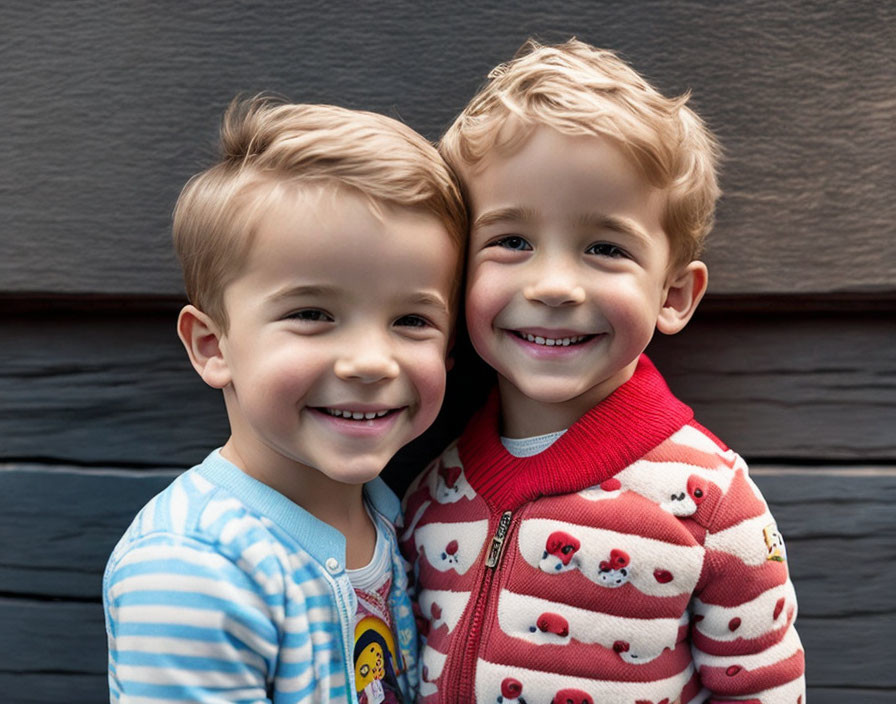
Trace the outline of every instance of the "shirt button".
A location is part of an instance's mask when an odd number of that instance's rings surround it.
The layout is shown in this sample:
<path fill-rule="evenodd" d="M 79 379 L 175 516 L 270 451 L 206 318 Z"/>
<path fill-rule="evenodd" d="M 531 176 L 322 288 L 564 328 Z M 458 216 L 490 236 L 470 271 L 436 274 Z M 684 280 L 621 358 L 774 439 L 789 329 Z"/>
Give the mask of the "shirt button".
<path fill-rule="evenodd" d="M 331 557 L 326 560 L 325 566 L 330 573 L 337 573 L 340 569 L 340 562 L 335 558 Z"/>

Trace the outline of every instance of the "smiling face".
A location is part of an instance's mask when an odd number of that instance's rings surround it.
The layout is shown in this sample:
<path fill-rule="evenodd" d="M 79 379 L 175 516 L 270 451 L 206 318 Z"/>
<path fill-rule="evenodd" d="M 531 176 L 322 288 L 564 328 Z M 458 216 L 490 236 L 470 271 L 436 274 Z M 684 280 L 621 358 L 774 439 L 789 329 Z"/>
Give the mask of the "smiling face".
<path fill-rule="evenodd" d="M 343 189 L 307 188 L 281 199 L 263 216 L 243 272 L 223 293 L 229 320 L 227 332 L 219 336 L 220 362 L 206 380 L 223 389 L 232 433 L 223 453 L 250 474 L 293 499 L 303 475 L 345 484 L 360 484 L 376 476 L 397 450 L 427 428 L 437 415 L 445 392 L 445 358 L 451 327 L 452 292 L 457 260 L 456 249 L 443 225 L 434 216 L 381 203 L 376 215 L 367 200 Z"/>
<path fill-rule="evenodd" d="M 608 140 L 591 136 L 568 136 L 548 127 L 539 127 L 512 155 L 490 157 L 467 176 L 473 218 L 466 297 L 467 326 L 476 351 L 498 372 L 506 435 L 532 435 L 565 428 L 630 378 L 658 323 L 665 332 L 676 332 L 678 325 L 666 326 L 663 312 L 670 286 L 670 245 L 661 225 L 665 195 L 646 181 L 623 152 Z"/>

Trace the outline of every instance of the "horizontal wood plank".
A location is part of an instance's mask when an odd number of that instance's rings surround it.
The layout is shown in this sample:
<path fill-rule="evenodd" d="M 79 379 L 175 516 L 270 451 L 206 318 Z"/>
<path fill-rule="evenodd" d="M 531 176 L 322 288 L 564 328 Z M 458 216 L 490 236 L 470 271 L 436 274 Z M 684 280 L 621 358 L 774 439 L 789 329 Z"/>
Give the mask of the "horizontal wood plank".
<path fill-rule="evenodd" d="M 101 595 L 103 570 L 109 554 L 137 512 L 149 499 L 168 485 L 177 474 L 170 471 L 83 470 L 76 468 L 49 468 L 38 465 L 0 465 L 0 535 L 5 536 L 0 567 L 0 593 L 51 598 L 98 600 Z"/>
<path fill-rule="evenodd" d="M 560 4 L 541 0 L 520 4 L 461 2 L 421 6 L 411 3 L 349 6 L 272 0 L 258 13 L 235 0 L 188 6 L 82 2 L 74 13 L 66 3 L 4 4 L 0 16 L 4 78 L 0 85 L 5 127 L 0 135 L 0 209 L 4 214 L 0 291 L 86 293 L 178 294 L 182 288 L 168 239 L 169 217 L 176 195 L 188 176 L 207 163 L 221 112 L 236 92 L 275 91 L 298 101 L 334 103 L 395 114 L 434 140 L 498 62 L 508 60 L 530 34 L 550 43 L 572 37 L 616 49 L 667 93 L 693 92 L 694 104 L 720 136 L 726 150 L 718 224 L 707 256 L 716 293 L 893 292 L 896 288 L 896 205 L 890 184 L 896 182 L 896 142 L 891 137 L 896 78 L 889 3 L 839 0 L 823 3 L 718 3 L 705 0 L 682 4 L 648 0 L 626 7 L 580 0 Z"/>
<path fill-rule="evenodd" d="M 830 687 L 816 687 L 809 685 L 807 689 L 807 700 L 813 704 L 892 704 L 896 695 L 896 688 L 890 687 L 877 687 L 872 684 L 852 688 Z"/>
<path fill-rule="evenodd" d="M 4 344 L 0 350 L 0 458 L 29 458 L 101 464 L 164 466 L 188 466 L 202 459 L 208 450 L 226 441 L 228 432 L 222 396 L 205 385 L 191 368 L 175 331 L 176 314 L 160 316 L 128 315 L 94 319 L 89 316 L 46 316 L 0 319 L 0 331 Z"/>
<path fill-rule="evenodd" d="M 0 598 L 0 631 L 4 656 L 0 672 L 42 673 L 101 675 L 106 672 L 107 654 L 103 609 L 100 603 L 77 603 L 58 601 L 36 601 L 25 598 L 21 599 Z M 19 701 L 15 696 L 7 701 Z"/>
<path fill-rule="evenodd" d="M 63 700 L 71 704 L 101 702 L 107 697 L 106 646 L 101 607 L 89 605 L 0 600 L 0 632 L 18 634 L 13 643 L 4 642 L 5 661 L 0 667 L 0 682 L 8 702 L 42 704 Z M 812 701 L 831 702 L 856 701 L 883 702 L 896 691 L 896 679 L 892 675 L 893 648 L 880 641 L 896 627 L 896 622 L 891 618 L 854 619 L 847 623 L 834 623 L 826 619 L 800 619 L 798 625 L 807 653 L 807 680 Z M 873 683 L 874 689 L 868 690 L 868 683 Z"/>
<path fill-rule="evenodd" d="M 58 704 L 63 701 L 67 704 L 102 704 L 109 701 L 108 679 L 105 673 L 97 674 L 42 672 L 37 673 L 23 672 L 9 673 L 0 670 L 0 690 L 15 704 Z"/>
<path fill-rule="evenodd" d="M 105 636 L 100 600 L 100 577 L 109 551 L 139 508 L 175 476 L 169 471 L 66 468 L 11 464 L 0 467 L 0 532 L 4 537 L 0 586 L 0 649 L 10 654 L 0 664 L 0 684 L 8 682 L 11 701 L 50 702 L 71 679 L 71 702 L 101 701 L 96 692 L 105 691 Z M 892 591 L 896 537 L 896 467 L 851 467 L 797 468 L 780 465 L 756 465 L 751 472 L 768 501 L 787 543 L 789 563 L 801 605 L 797 624 L 806 651 L 809 691 L 814 701 L 885 701 L 896 689 L 896 676 L 892 668 L 896 650 L 892 637 L 896 624 L 896 593 Z M 46 672 L 46 680 L 35 679 Z"/>
<path fill-rule="evenodd" d="M 802 461 L 878 461 L 896 458 L 896 360 L 892 353 L 896 339 L 896 319 L 888 315 L 771 316 L 723 314 L 700 315 L 683 333 L 669 338 L 657 336 L 648 351 L 675 392 L 695 409 L 698 420 L 750 460 L 791 459 Z M 227 439 L 228 432 L 221 394 L 205 386 L 190 366 L 175 333 L 173 313 L 164 315 L 27 315 L 0 318 L 0 458 L 98 465 L 164 467 L 189 467 Z M 492 375 L 463 341 L 456 350 L 457 366 L 450 374 L 447 402 L 434 428 L 399 454 L 391 469 L 398 483 L 409 479 L 456 435 L 492 385 Z"/>
<path fill-rule="evenodd" d="M 896 614 L 885 615 L 857 616 L 846 619 L 820 619 L 797 617 L 797 627 L 806 652 L 806 680 L 815 686 L 862 689 L 869 686 L 896 691 L 896 672 L 892 666 L 896 655 L 896 645 L 892 641 L 892 635 L 896 630 Z M 861 701 L 856 698 L 848 698 L 840 701 Z"/>
<path fill-rule="evenodd" d="M 856 618 L 896 617 L 896 596 L 892 588 L 896 558 L 896 512 L 892 509 L 896 498 L 896 470 L 890 468 L 806 469 L 801 472 L 787 467 L 772 467 L 759 465 L 750 472 L 769 505 L 787 545 L 789 570 L 797 587 L 800 621 L 851 621 Z"/>

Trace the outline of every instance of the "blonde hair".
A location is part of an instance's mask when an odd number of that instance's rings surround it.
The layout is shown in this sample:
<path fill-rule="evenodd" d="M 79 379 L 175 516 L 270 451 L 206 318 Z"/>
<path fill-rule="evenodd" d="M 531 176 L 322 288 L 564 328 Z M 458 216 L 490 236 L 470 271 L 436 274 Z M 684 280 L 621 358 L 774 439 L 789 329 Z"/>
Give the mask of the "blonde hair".
<path fill-rule="evenodd" d="M 383 115 L 326 105 L 290 104 L 266 95 L 246 100 L 235 99 L 225 113 L 220 131 L 219 158 L 214 165 L 191 178 L 180 194 L 173 216 L 173 240 L 183 271 L 188 299 L 226 330 L 228 321 L 223 301 L 224 288 L 237 277 L 250 251 L 264 207 L 284 186 L 329 185 L 358 191 L 369 199 L 375 211 L 379 203 L 424 210 L 443 221 L 457 251 L 445 254 L 462 258 L 467 231 L 467 216 L 456 178 L 432 144 L 409 127 Z"/>
<path fill-rule="evenodd" d="M 438 148 L 463 179 L 493 150 L 506 155 L 519 146 L 537 126 L 546 125 L 568 135 L 589 135 L 612 139 L 638 166 L 646 179 L 668 195 L 662 224 L 671 244 L 675 264 L 690 262 L 700 254 L 705 237 L 713 227 L 715 204 L 720 194 L 716 173 L 721 148 L 700 117 L 686 105 L 690 93 L 667 99 L 611 51 L 596 48 L 575 39 L 553 46 L 543 46 L 530 38 L 510 62 L 499 65 L 489 75 L 489 79 L 445 133 Z"/>

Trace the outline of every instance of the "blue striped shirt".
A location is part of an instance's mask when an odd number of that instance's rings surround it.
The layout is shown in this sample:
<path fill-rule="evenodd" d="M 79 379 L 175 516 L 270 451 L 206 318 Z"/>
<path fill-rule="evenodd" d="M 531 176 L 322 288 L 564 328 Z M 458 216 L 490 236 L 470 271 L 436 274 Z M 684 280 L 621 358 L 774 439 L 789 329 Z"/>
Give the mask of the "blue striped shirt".
<path fill-rule="evenodd" d="M 355 702 L 352 648 L 356 597 L 345 569 L 345 537 L 266 485 L 245 474 L 215 451 L 201 464 L 184 473 L 140 511 L 112 553 L 105 572 L 103 593 L 109 648 L 110 701 L 131 704 L 167 702 L 236 702 L 240 703 Z M 407 588 L 405 565 L 398 552 L 392 524 L 400 514 L 399 501 L 380 478 L 365 485 L 365 496 L 380 530 L 387 538 L 392 559 L 393 584 L 390 600 L 398 641 L 407 670 L 400 681 L 407 695 L 416 685 L 416 633 Z"/>

